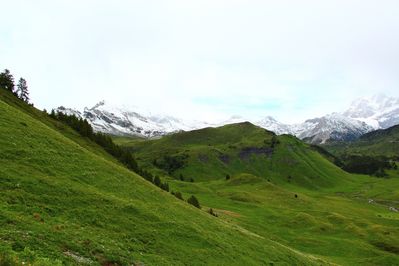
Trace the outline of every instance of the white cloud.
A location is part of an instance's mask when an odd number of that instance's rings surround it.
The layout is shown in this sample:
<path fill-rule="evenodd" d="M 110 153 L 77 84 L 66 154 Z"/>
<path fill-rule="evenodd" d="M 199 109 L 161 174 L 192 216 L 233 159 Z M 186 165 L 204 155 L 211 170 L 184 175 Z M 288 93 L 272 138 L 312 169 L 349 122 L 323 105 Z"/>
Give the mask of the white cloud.
<path fill-rule="evenodd" d="M 209 118 L 239 113 L 251 116 L 273 115 L 289 123 L 345 108 L 353 98 L 381 92 L 398 97 L 399 41 L 399 4 L 395 1 L 293 1 L 81 1 L 28 1 L 16 0 L 3 3 L 0 21 L 0 67 L 9 68 L 18 76 L 22 75 L 28 80 L 34 102 L 39 106 L 49 108 L 60 105 L 83 108 L 105 98 L 116 102 L 140 105 L 158 112 L 174 113 L 179 116 L 194 116 L 200 118 Z"/>

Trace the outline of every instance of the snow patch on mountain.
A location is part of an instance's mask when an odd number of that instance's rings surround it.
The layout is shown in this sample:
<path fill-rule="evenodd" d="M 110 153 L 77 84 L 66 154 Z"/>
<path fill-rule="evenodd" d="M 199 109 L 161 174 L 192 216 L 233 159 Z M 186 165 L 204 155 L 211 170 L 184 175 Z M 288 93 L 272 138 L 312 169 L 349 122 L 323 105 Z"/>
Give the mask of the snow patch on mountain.
<path fill-rule="evenodd" d="M 116 135 L 132 135 L 146 137 L 156 137 L 182 130 L 191 130 L 195 128 L 177 118 L 166 115 L 154 115 L 147 111 L 141 110 L 137 107 L 121 107 L 102 101 L 91 108 L 85 108 L 82 116 L 91 123 L 95 131 Z"/>
<path fill-rule="evenodd" d="M 180 131 L 186 131 L 208 127 L 215 127 L 235 123 L 248 121 L 263 128 L 274 132 L 279 135 L 284 134 L 291 134 L 312 143 L 324 143 L 331 140 L 338 141 L 354 140 L 366 133 L 376 129 L 387 128 L 394 125 L 399 124 L 399 99 L 383 96 L 385 95 L 379 95 L 369 98 L 362 98 L 355 100 L 345 112 L 329 114 L 321 117 L 306 120 L 305 122 L 297 124 L 285 124 L 278 121 L 269 115 L 259 120 L 252 120 L 236 115 L 217 123 L 210 123 L 202 121 L 180 119 L 170 115 L 160 114 L 153 114 L 148 111 L 135 106 L 121 106 L 102 101 L 90 108 L 84 108 L 83 112 L 78 111 L 70 108 L 61 107 L 57 108 L 57 111 L 87 119 L 95 131 L 116 135 L 132 135 L 150 138 L 157 137 Z"/>
<path fill-rule="evenodd" d="M 271 131 L 279 135 L 284 134 L 292 134 L 294 135 L 295 130 L 293 126 L 293 125 L 284 124 L 277 121 L 277 120 L 270 116 L 267 116 L 262 119 L 258 121 L 254 122 L 254 124 Z"/>
<path fill-rule="evenodd" d="M 79 118 L 82 118 L 82 113 L 79 111 L 71 108 L 67 108 L 63 106 L 61 106 L 55 109 L 56 113 L 57 112 L 63 113 L 67 115 L 74 115 Z"/>
<path fill-rule="evenodd" d="M 329 114 L 318 118 L 309 119 L 302 123 L 289 125 L 280 123 L 270 116 L 265 117 L 264 119 L 255 123 L 260 126 L 280 134 L 291 134 L 312 143 L 324 143 L 328 141 L 348 141 L 353 140 L 368 132 L 378 129 L 384 129 L 399 124 L 399 99 L 382 95 L 377 95 L 367 98 L 362 98 L 355 100 L 345 112 Z"/>
<path fill-rule="evenodd" d="M 330 140 L 341 141 L 349 141 L 354 140 L 366 133 L 372 130 L 372 127 L 363 122 L 350 118 L 346 117 L 341 114 L 337 113 L 333 113 L 322 117 L 307 120 L 299 126 L 297 131 L 293 133 L 299 138 L 307 140 L 309 142 L 314 143 L 323 144 Z"/>
<path fill-rule="evenodd" d="M 392 126 L 399 124 L 399 98 L 389 97 L 381 94 L 370 97 L 367 97 L 358 99 L 352 102 L 350 108 L 343 113 L 343 115 L 366 123 L 371 126 L 375 129 L 385 129 Z"/>
<path fill-rule="evenodd" d="M 302 123 L 298 124 L 284 124 L 277 121 L 273 118 L 269 116 L 266 117 L 262 120 L 255 123 L 256 125 L 272 131 L 278 134 L 290 134 L 298 137 L 312 143 L 322 144 L 330 140 L 353 140 L 373 129 L 365 123 L 351 118 L 346 117 L 339 113 L 333 113 L 331 114 L 317 118 L 309 119 Z"/>

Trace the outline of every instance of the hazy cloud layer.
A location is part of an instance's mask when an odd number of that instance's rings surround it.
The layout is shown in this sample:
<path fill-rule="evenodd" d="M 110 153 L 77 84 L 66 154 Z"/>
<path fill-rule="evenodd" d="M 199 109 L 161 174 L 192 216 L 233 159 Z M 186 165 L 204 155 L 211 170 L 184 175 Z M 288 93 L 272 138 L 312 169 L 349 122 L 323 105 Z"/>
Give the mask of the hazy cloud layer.
<path fill-rule="evenodd" d="M 345 108 L 353 98 L 378 93 L 399 97 L 399 5 L 397 1 L 243 1 L 64 1 L 14 1 L 3 1 L 0 22 L 0 68 L 9 68 L 17 76 L 23 76 L 28 80 L 33 100 L 39 107 L 49 108 L 62 105 L 80 108 L 93 104 L 102 99 L 108 99 L 113 102 L 143 106 L 156 112 L 166 112 L 185 117 L 190 116 L 201 119 L 207 119 L 233 114 L 239 114 L 250 117 L 272 115 L 286 122 L 294 122 Z"/>

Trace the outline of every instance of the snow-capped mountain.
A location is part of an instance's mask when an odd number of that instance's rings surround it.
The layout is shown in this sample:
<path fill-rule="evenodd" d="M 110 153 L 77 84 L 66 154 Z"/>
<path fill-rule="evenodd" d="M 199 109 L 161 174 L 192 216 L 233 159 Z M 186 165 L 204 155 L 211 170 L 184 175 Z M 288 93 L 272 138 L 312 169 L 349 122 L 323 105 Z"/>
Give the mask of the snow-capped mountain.
<path fill-rule="evenodd" d="M 387 128 L 394 125 L 399 124 L 399 99 L 379 95 L 368 98 L 362 98 L 354 101 L 346 111 L 341 113 L 333 113 L 320 117 L 306 120 L 305 122 L 298 124 L 285 124 L 278 121 L 271 116 L 267 116 L 259 120 L 246 119 L 240 116 L 233 116 L 226 120 L 216 123 L 210 123 L 193 120 L 189 121 L 181 119 L 168 115 L 157 115 L 133 106 L 118 106 L 102 101 L 90 108 L 85 108 L 83 112 L 68 108 L 63 107 L 59 107 L 57 111 L 87 119 L 91 124 L 95 131 L 116 135 L 132 135 L 144 137 L 157 137 L 184 130 L 185 131 L 209 127 L 214 127 L 234 123 L 248 121 L 254 124 L 279 134 L 291 134 L 312 143 L 324 143 L 328 141 L 342 141 L 353 140 L 370 131 L 382 128 Z"/>
<path fill-rule="evenodd" d="M 376 95 L 369 98 L 361 98 L 353 101 L 349 109 L 343 113 L 346 116 L 366 123 L 371 126 L 375 129 L 383 129 L 399 124 L 399 98 L 388 97 L 384 95 Z"/>
<path fill-rule="evenodd" d="M 59 107 L 54 111 L 63 113 L 67 115 L 75 115 L 77 117 L 81 118 L 83 117 L 81 112 L 77 110 L 69 108 L 63 107 L 65 106 L 61 106 Z"/>
<path fill-rule="evenodd" d="M 252 123 L 254 123 L 254 124 L 271 131 L 279 135 L 284 134 L 290 134 L 295 135 L 295 131 L 296 131 L 295 127 L 292 125 L 284 124 L 280 122 L 277 121 L 277 120 L 270 116 L 267 116 L 262 119 L 258 121 Z"/>
<path fill-rule="evenodd" d="M 337 141 L 349 141 L 354 140 L 373 129 L 372 127 L 363 122 L 350 118 L 338 113 L 334 113 L 318 118 L 310 119 L 299 125 L 293 127 L 292 132 L 294 136 L 295 134 L 298 138 L 303 139 L 311 143 L 323 144 L 328 141 L 332 140 Z"/>
<path fill-rule="evenodd" d="M 73 109 L 62 107 L 57 108 L 56 111 L 75 115 L 82 118 L 87 119 L 95 131 L 116 135 L 131 135 L 145 137 L 156 137 L 182 130 L 192 130 L 196 128 L 175 117 L 164 115 L 154 115 L 137 107 L 116 106 L 104 101 L 102 101 L 90 108 L 85 108 L 82 113 Z"/>
<path fill-rule="evenodd" d="M 338 113 L 333 113 L 331 114 L 317 118 L 309 119 L 302 123 L 298 124 L 284 124 L 277 121 L 273 118 L 269 116 L 265 117 L 264 119 L 254 123 L 259 126 L 272 131 L 278 134 L 289 134 L 297 136 L 299 138 L 311 143 L 322 144 L 330 140 L 342 141 L 353 140 L 372 130 L 372 127 L 368 126 L 366 123 L 350 118 Z"/>
<path fill-rule="evenodd" d="M 300 124 L 289 125 L 280 123 L 271 117 L 266 117 L 265 119 L 255 123 L 260 126 L 273 131 L 279 134 L 291 134 L 312 143 L 324 143 L 328 141 L 348 141 L 353 140 L 368 132 L 378 129 L 384 129 L 399 124 L 399 99 L 382 95 L 376 95 L 369 98 L 361 98 L 354 101 L 347 110 L 341 113 L 334 113 L 317 118 L 309 119 Z"/>

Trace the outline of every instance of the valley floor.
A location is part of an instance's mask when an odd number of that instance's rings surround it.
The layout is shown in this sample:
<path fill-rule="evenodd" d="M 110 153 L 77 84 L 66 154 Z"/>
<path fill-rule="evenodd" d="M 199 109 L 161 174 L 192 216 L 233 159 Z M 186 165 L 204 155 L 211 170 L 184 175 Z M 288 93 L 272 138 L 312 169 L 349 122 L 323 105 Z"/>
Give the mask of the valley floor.
<path fill-rule="evenodd" d="M 350 187 L 337 187 L 333 189 L 313 191 L 292 186 L 282 187 L 259 177 L 244 174 L 232 177 L 229 181 L 222 180 L 192 183 L 177 181 L 171 181 L 172 190 L 182 191 L 185 198 L 192 194 L 196 195 L 203 205 L 203 210 L 213 209 L 220 219 L 240 227 L 250 233 L 260 237 L 269 238 L 281 244 L 332 263 L 342 265 L 399 265 L 399 213 L 395 210 L 399 210 L 399 181 L 398 174 L 392 172 L 390 179 L 381 179 L 365 176 L 357 176 L 357 182 Z"/>

